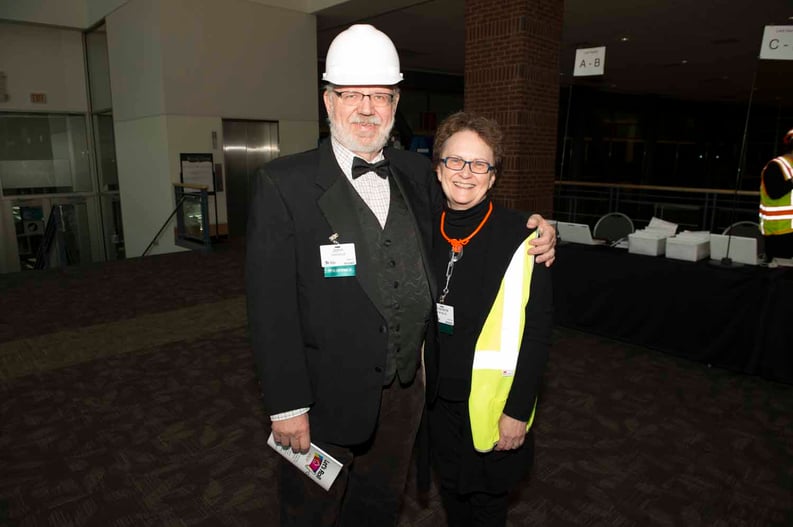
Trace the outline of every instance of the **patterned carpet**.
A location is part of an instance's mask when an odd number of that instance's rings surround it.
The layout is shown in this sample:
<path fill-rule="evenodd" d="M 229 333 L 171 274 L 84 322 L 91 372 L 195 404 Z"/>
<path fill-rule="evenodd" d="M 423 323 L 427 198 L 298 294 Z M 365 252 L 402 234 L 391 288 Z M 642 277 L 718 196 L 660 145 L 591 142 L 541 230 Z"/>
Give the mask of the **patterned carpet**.
<path fill-rule="evenodd" d="M 232 246 L 211 254 L 181 253 L 69 269 L 0 276 L 0 527 L 276 526 L 274 470 L 276 459 L 264 442 L 269 431 L 260 403 L 246 332 L 241 248 Z M 536 422 L 537 456 L 535 470 L 514 498 L 509 517 L 510 526 L 793 526 L 793 387 L 714 369 L 649 350 L 558 328 Z M 446 524 L 435 489 L 421 497 L 411 476 L 400 522 L 401 527 L 440 527 Z"/>

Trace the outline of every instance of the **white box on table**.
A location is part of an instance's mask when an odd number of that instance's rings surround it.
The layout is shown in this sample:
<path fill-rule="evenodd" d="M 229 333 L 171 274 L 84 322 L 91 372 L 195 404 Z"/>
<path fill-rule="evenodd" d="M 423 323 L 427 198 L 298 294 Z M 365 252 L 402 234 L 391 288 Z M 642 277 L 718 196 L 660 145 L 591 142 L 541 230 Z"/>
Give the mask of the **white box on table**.
<path fill-rule="evenodd" d="M 735 262 L 750 265 L 758 265 L 760 262 L 758 255 L 757 240 L 753 238 L 713 234 L 710 238 L 710 256 L 712 259 L 719 260 L 727 256 Z M 729 255 L 727 255 L 727 248 L 729 244 Z"/>
<path fill-rule="evenodd" d="M 695 262 L 707 258 L 710 254 L 710 242 L 706 241 L 695 243 L 688 241 L 680 241 L 673 238 L 669 238 L 666 244 L 666 258 L 675 259 Z"/>
<path fill-rule="evenodd" d="M 677 235 L 667 239 L 666 254 L 666 258 L 676 259 L 695 262 L 708 257 L 710 254 L 710 231 L 685 231 Z"/>
<path fill-rule="evenodd" d="M 628 236 L 629 241 L 628 246 L 629 253 L 640 254 L 654 256 L 663 255 L 666 250 L 666 242 L 667 238 L 674 235 L 677 229 L 678 225 L 655 217 L 652 217 L 647 227 L 636 231 Z"/>
<path fill-rule="evenodd" d="M 664 237 L 645 236 L 640 233 L 633 233 L 628 236 L 629 240 L 628 247 L 628 253 L 656 256 L 665 254 L 666 244 L 666 238 Z"/>

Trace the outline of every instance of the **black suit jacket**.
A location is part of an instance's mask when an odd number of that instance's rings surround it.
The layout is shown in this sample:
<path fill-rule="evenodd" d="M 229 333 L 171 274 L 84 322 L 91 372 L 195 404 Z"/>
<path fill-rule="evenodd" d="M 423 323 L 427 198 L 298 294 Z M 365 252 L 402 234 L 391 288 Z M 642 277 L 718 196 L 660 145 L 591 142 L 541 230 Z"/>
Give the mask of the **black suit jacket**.
<path fill-rule="evenodd" d="M 316 150 L 278 159 L 265 166 L 256 176 L 247 232 L 246 279 L 250 333 L 266 411 L 271 414 L 310 406 L 309 420 L 313 438 L 340 444 L 355 444 L 367 440 L 373 432 L 378 414 L 386 356 L 386 321 L 377 306 L 378 285 L 360 277 L 325 278 L 320 263 L 320 246 L 330 244 L 329 236 L 338 232 L 340 243 L 355 243 L 358 270 L 373 263 L 370 250 L 365 244 L 355 207 L 361 205 L 339 167 L 328 140 Z M 426 157 L 410 152 L 387 149 L 384 153 L 391 163 L 392 176 L 405 197 L 423 241 L 421 255 L 434 298 L 435 281 L 431 277 L 428 255 L 432 241 L 432 218 L 439 213 L 442 202 L 440 188 Z"/>

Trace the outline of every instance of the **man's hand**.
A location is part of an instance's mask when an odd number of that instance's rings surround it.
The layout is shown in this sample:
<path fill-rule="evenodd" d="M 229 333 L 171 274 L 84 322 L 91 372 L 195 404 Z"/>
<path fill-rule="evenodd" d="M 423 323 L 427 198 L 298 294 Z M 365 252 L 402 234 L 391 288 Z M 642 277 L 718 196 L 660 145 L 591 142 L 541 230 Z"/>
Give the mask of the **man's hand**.
<path fill-rule="evenodd" d="M 494 449 L 498 451 L 517 449 L 523 445 L 525 439 L 527 422 L 518 420 L 502 413 L 499 422 L 499 440 Z"/>
<path fill-rule="evenodd" d="M 541 236 L 532 240 L 529 243 L 534 246 L 529 250 L 529 254 L 536 255 L 536 263 L 545 263 L 546 267 L 550 267 L 553 263 L 555 259 L 556 231 L 540 214 L 532 214 L 527 223 L 527 228 L 533 229 L 538 227 L 540 231 Z"/>
<path fill-rule="evenodd" d="M 293 452 L 307 453 L 310 445 L 310 432 L 308 412 L 294 417 L 282 420 L 272 421 L 272 429 L 274 441 L 284 447 L 291 447 Z"/>

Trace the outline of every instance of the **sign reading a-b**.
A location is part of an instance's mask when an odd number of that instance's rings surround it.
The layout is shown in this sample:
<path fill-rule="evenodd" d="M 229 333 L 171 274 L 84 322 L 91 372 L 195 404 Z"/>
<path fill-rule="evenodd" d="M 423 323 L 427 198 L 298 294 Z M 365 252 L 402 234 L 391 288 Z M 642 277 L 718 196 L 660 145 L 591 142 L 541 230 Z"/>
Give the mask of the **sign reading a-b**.
<path fill-rule="evenodd" d="M 573 76 L 595 76 L 604 74 L 605 58 L 605 46 L 592 48 L 581 48 L 576 50 L 574 69 Z"/>

